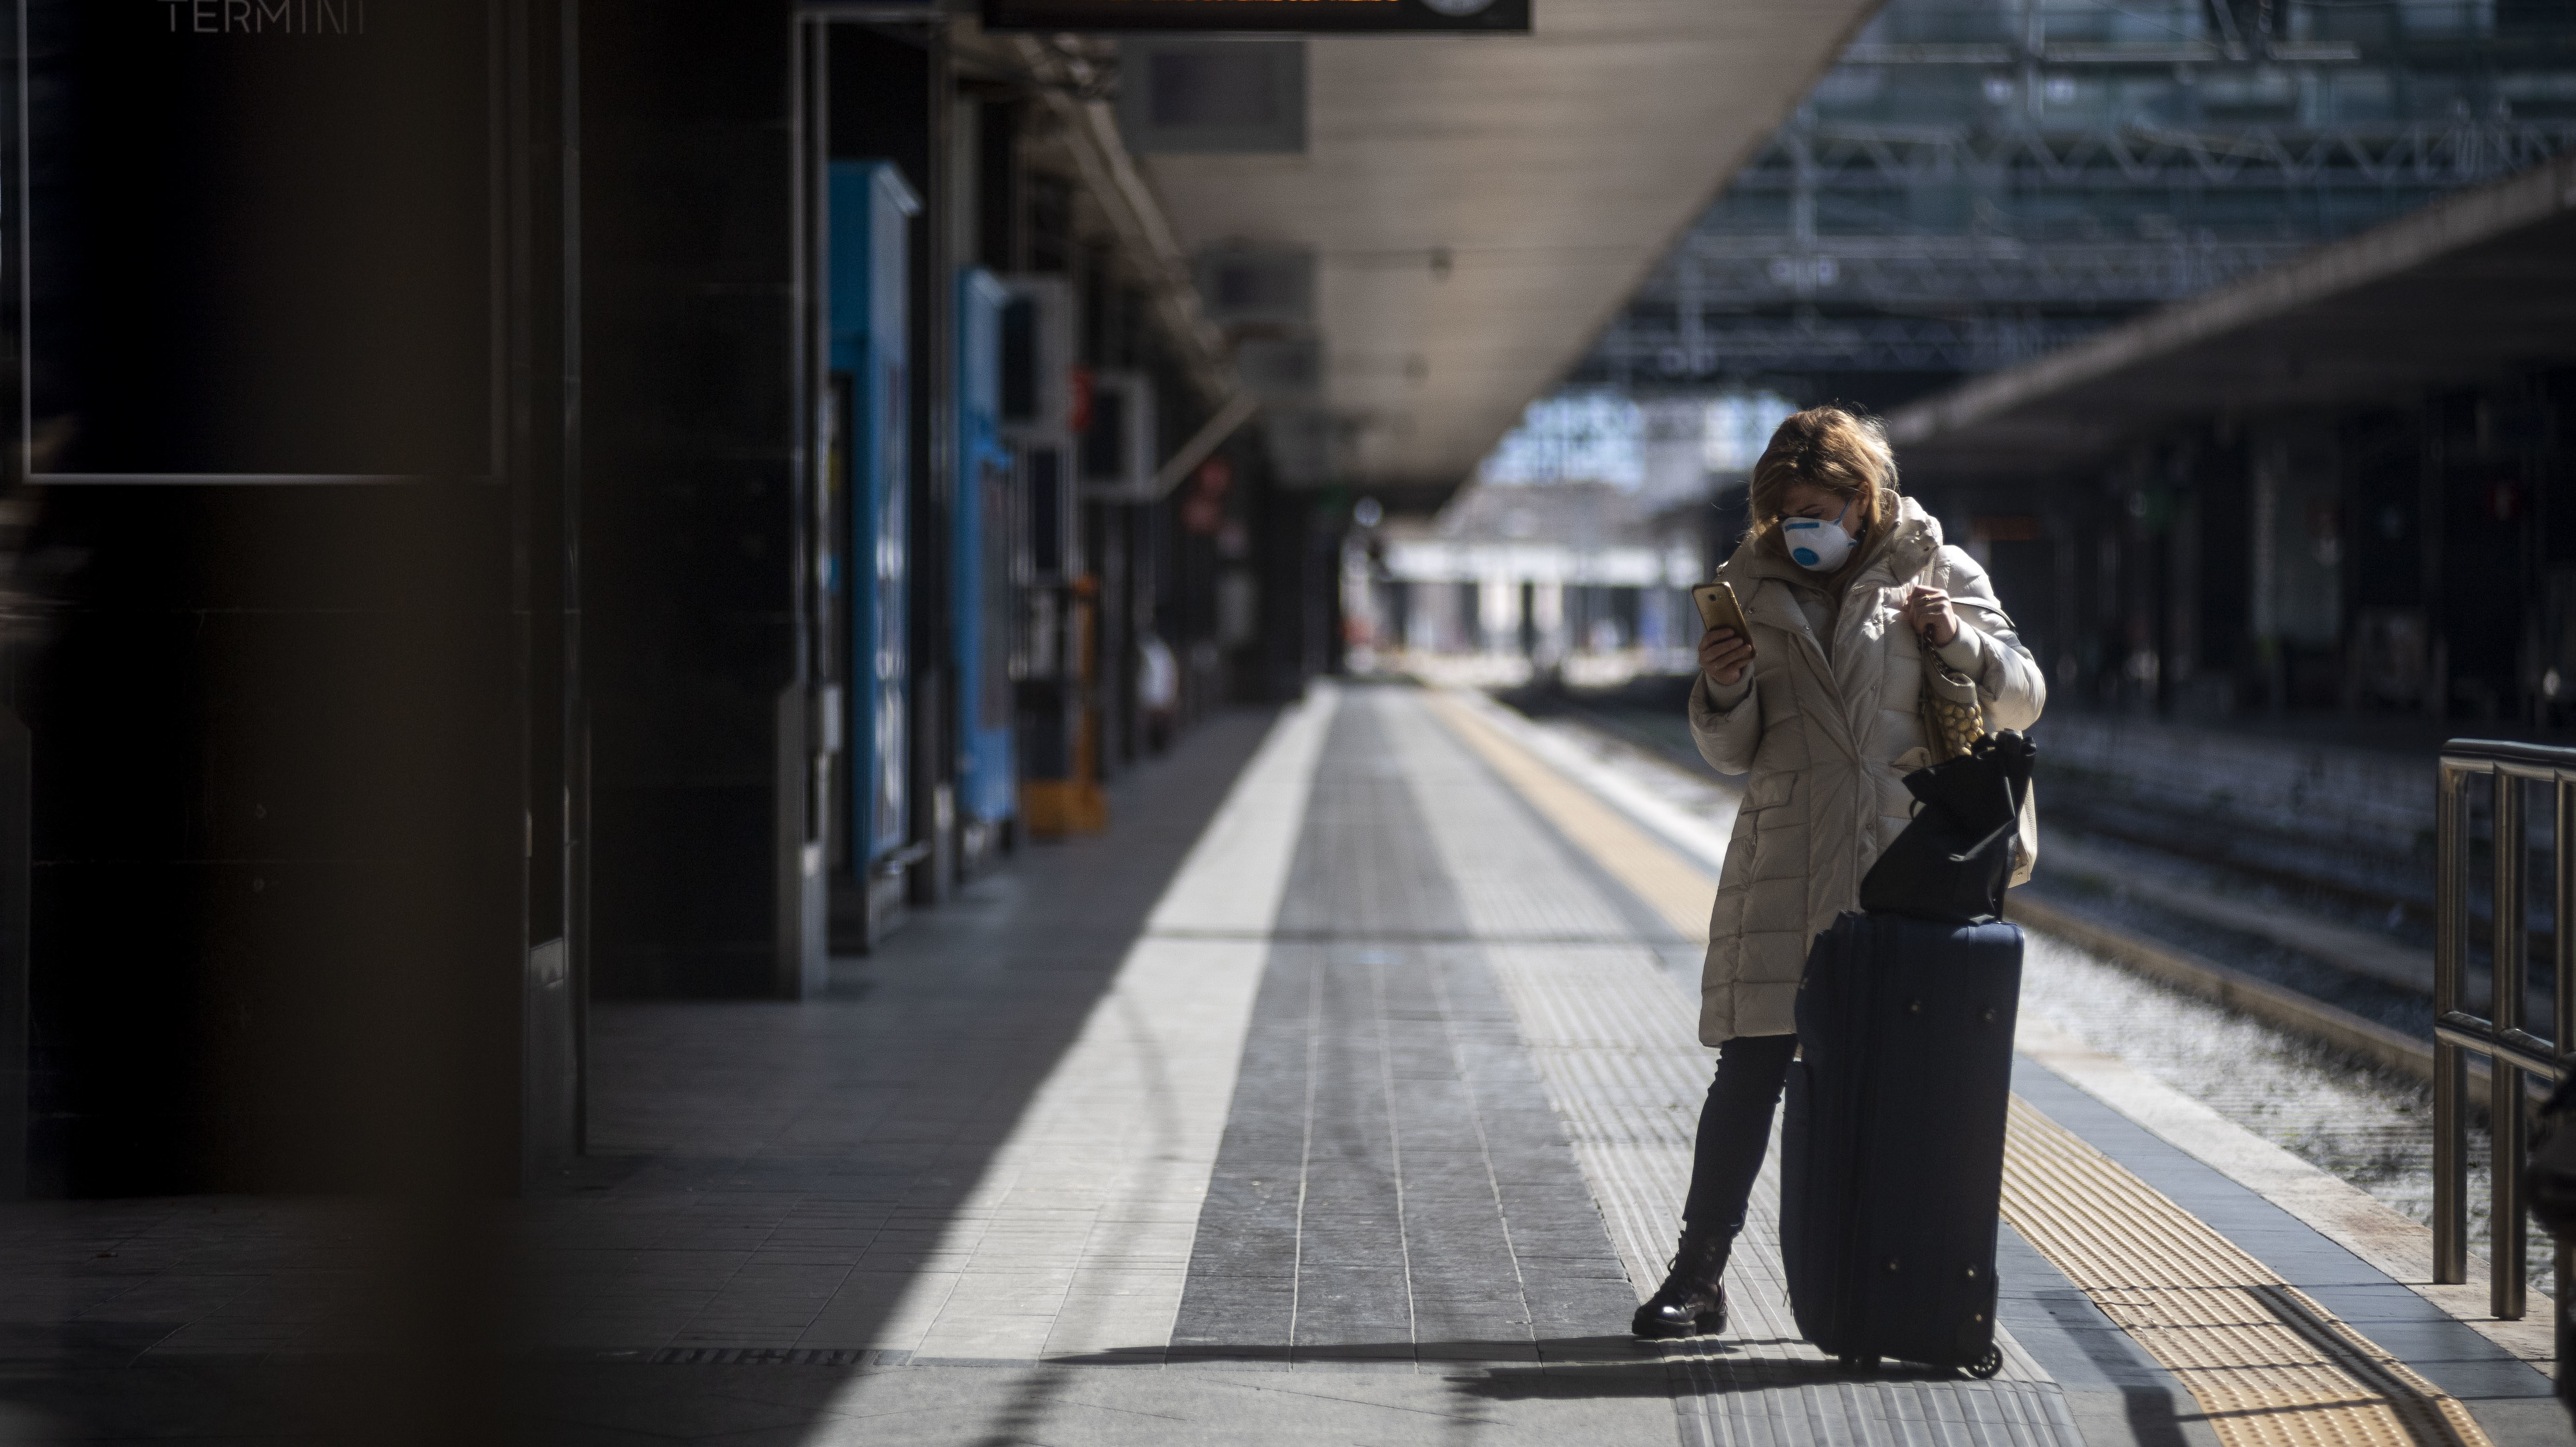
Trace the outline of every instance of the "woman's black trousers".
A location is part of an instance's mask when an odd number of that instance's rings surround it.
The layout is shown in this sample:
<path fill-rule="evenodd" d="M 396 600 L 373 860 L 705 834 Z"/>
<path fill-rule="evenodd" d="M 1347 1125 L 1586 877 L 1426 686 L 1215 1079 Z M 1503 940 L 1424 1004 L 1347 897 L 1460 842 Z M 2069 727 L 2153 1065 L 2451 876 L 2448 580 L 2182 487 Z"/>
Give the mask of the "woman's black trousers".
<path fill-rule="evenodd" d="M 1684 1211 L 1685 1234 L 1721 1234 L 1731 1239 L 1743 1222 L 1750 1193 L 1765 1154 L 1775 1111 L 1798 1040 L 1793 1034 L 1733 1037 L 1721 1045 L 1716 1072 L 1698 1123 L 1691 1181 Z"/>

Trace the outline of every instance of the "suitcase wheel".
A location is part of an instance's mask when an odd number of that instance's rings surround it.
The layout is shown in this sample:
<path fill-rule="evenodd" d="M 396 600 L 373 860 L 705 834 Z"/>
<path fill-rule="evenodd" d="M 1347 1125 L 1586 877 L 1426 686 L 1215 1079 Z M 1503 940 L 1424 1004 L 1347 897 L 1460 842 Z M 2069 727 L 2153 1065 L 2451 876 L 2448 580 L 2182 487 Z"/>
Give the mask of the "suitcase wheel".
<path fill-rule="evenodd" d="M 2003 1364 L 1999 1348 L 1990 1347 L 1984 1355 L 1962 1369 L 1968 1377 L 1978 1380 L 1989 1380 L 1998 1374 Z"/>

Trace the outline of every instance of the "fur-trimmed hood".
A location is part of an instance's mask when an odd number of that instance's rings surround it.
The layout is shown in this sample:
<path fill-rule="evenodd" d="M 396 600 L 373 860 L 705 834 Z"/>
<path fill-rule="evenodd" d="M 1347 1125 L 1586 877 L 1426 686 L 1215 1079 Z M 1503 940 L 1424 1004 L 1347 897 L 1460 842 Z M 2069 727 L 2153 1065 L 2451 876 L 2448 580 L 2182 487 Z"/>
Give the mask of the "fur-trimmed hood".
<path fill-rule="evenodd" d="M 1863 540 L 1861 561 L 1846 577 L 1846 588 L 1881 569 L 1903 580 L 1919 575 L 1945 544 L 1940 524 L 1912 496 L 1897 496 L 1895 520 L 1873 537 Z M 1767 536 L 1738 547 L 1716 574 L 1742 592 L 1747 582 L 1766 577 L 1807 586 L 1821 586 L 1831 579 L 1804 568 L 1776 548 Z"/>

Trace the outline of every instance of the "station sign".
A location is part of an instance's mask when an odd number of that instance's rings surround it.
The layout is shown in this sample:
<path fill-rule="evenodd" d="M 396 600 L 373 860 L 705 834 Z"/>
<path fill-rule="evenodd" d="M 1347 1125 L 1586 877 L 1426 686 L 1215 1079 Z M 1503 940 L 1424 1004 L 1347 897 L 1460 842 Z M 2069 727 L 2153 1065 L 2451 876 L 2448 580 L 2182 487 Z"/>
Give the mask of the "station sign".
<path fill-rule="evenodd" d="M 1428 32 L 1529 33 L 1534 0 L 982 0 L 982 24 L 987 31 L 1122 32 L 1415 33 Z"/>
<path fill-rule="evenodd" d="M 20 179 L 6 257 L 18 303 L 20 469 L 42 484 L 357 482 L 492 475 L 494 350 L 490 23 L 481 5 L 282 0 L 134 4 L 78 2 L 21 6 L 22 41 L 11 68 L 23 108 L 11 158 Z"/>

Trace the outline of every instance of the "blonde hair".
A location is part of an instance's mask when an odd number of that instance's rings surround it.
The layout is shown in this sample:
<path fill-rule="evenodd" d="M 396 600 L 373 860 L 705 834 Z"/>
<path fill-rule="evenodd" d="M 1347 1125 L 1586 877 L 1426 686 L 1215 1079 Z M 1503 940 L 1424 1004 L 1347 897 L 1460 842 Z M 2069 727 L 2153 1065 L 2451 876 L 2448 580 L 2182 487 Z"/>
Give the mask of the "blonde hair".
<path fill-rule="evenodd" d="M 1743 542 L 1780 549 L 1779 525 L 1787 491 L 1804 483 L 1847 500 L 1857 507 L 1867 541 L 1896 513 L 1897 467 L 1879 419 L 1831 404 L 1796 412 L 1781 423 L 1752 471 L 1749 490 L 1750 525 Z M 1838 574 L 1858 564 L 1867 548 L 1856 549 Z"/>

